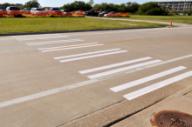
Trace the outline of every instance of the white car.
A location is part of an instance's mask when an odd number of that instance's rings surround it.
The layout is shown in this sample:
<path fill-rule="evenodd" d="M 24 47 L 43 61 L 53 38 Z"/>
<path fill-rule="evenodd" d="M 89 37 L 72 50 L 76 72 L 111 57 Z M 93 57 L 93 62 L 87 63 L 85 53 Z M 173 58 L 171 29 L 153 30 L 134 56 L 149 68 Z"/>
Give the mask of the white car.
<path fill-rule="evenodd" d="M 42 8 L 32 8 L 30 12 L 31 12 L 32 15 L 39 16 L 47 16 L 48 14 L 48 12 Z"/>
<path fill-rule="evenodd" d="M 22 15 L 20 8 L 19 8 L 15 6 L 10 6 L 6 8 L 7 15 L 17 17 L 23 16 Z"/>

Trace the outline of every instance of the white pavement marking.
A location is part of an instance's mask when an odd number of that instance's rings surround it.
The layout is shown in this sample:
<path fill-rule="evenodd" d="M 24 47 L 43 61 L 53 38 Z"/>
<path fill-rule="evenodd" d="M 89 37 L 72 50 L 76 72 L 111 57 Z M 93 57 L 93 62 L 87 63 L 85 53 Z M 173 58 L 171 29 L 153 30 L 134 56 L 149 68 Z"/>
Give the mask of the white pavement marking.
<path fill-rule="evenodd" d="M 60 60 L 61 63 L 64 63 L 74 61 L 85 59 L 93 58 L 105 56 L 116 54 L 125 53 L 128 51 L 126 50 L 118 50 L 120 51 L 109 52 L 100 54 L 85 56 L 79 57 L 68 59 Z"/>
<path fill-rule="evenodd" d="M 37 93 L 30 95 L 17 98 L 1 102 L 0 103 L 0 108 L 5 108 L 9 106 L 11 106 L 22 103 L 38 99 L 48 96 L 60 93 L 66 91 L 81 87 L 90 85 L 94 85 L 93 83 L 97 84 L 96 82 L 100 81 L 95 79 L 94 80 L 90 80 L 86 81 L 71 85 L 61 87 L 48 90 Z M 170 61 L 174 62 L 178 60 L 181 60 L 186 59 L 192 57 L 192 55 L 188 55 L 180 57 L 179 57 L 169 60 Z M 192 76 L 192 72 L 190 72 L 191 74 Z M 166 64 L 165 61 L 164 64 Z M 172 62 L 167 62 L 170 63 Z"/>
<path fill-rule="evenodd" d="M 164 87 L 167 86 L 171 85 L 172 84 L 182 80 L 186 78 L 188 78 L 192 76 L 192 71 L 191 71 L 184 73 L 171 78 L 165 80 L 151 85 L 149 86 L 138 90 L 125 95 L 124 96 L 126 99 L 131 100 L 135 99 L 149 93 Z"/>
<path fill-rule="evenodd" d="M 84 74 L 95 72 L 108 69 L 121 66 L 134 63 L 143 61 L 148 60 L 153 58 L 150 57 L 142 57 L 144 58 L 140 58 L 132 60 L 122 62 L 108 65 L 95 68 L 85 70 L 79 71 L 79 73 Z"/>
<path fill-rule="evenodd" d="M 101 53 L 109 52 L 121 50 L 120 48 L 115 48 L 115 49 L 101 50 L 92 52 L 88 52 L 79 54 L 64 56 L 55 57 L 53 58 L 57 60 L 62 59 L 71 58 L 83 56 L 96 54 Z"/>
<path fill-rule="evenodd" d="M 53 36 L 48 35 L 44 36 L 46 35 L 29 35 L 31 36 L 19 37 L 15 38 L 23 41 L 39 40 L 47 39 L 51 39 L 54 38 L 52 39 L 57 38 L 65 38 L 70 36 L 62 35 L 51 35 Z"/>
<path fill-rule="evenodd" d="M 4 108 L 10 106 L 22 103 L 34 100 L 39 99 L 43 97 L 44 97 L 56 94 L 69 90 L 77 88 L 88 85 L 92 83 L 94 83 L 98 81 L 96 80 L 89 80 L 87 81 L 86 81 L 72 85 L 66 86 L 61 87 L 48 90 L 44 91 L 34 94 L 26 96 L 21 97 L 6 101 L 2 102 L 0 102 L 0 108 Z"/>
<path fill-rule="evenodd" d="M 102 46 L 105 44 L 94 44 L 90 45 L 87 45 L 75 47 L 62 48 L 54 49 L 45 50 L 41 50 L 42 53 L 50 52 L 59 51 L 68 50 L 75 49 L 86 48 L 91 47 Z"/>
<path fill-rule="evenodd" d="M 88 76 L 89 79 L 93 79 L 100 78 L 110 75 L 121 72 L 126 71 L 132 69 L 138 68 L 144 66 L 157 63 L 161 62 L 161 60 L 152 60 L 154 61 L 150 61 L 146 62 L 133 65 L 129 66 L 116 69 L 112 70 L 99 73 L 91 75 Z"/>
<path fill-rule="evenodd" d="M 85 40 L 77 39 L 68 39 L 64 40 L 58 40 L 54 41 L 56 40 L 52 41 L 40 42 L 32 42 L 26 44 L 29 46 L 39 46 L 44 45 L 57 44 L 62 44 L 69 43 L 78 42 L 82 42 Z"/>
<path fill-rule="evenodd" d="M 114 92 L 119 92 L 124 90 L 127 89 L 134 87 L 147 82 L 163 77 L 164 77 L 171 74 L 181 71 L 187 68 L 183 66 L 178 66 L 180 67 L 173 68 L 159 73 L 146 77 L 133 81 L 132 81 L 128 83 L 123 84 L 112 88 L 109 88 Z"/>
<path fill-rule="evenodd" d="M 139 71 L 150 68 L 162 65 L 171 63 L 181 60 L 187 59 L 192 57 L 192 54 L 188 54 L 190 55 L 187 55 L 175 58 L 161 62 L 156 64 L 150 65 L 135 69 L 136 70 L 131 70 L 126 73 L 131 73 Z"/>
<path fill-rule="evenodd" d="M 94 44 L 98 44 L 98 42 L 94 42 L 92 43 L 85 43 L 79 44 L 69 45 L 65 45 L 54 47 L 40 48 L 37 49 L 39 50 L 47 50 L 54 49 L 63 48 L 74 47 L 81 46 Z"/>

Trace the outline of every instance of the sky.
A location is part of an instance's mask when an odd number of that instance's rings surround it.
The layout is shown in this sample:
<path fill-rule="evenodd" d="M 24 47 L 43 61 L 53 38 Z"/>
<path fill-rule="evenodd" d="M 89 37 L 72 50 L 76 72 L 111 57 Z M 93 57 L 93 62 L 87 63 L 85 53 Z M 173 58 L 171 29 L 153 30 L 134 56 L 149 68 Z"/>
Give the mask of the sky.
<path fill-rule="evenodd" d="M 41 5 L 44 6 L 48 6 L 52 7 L 61 6 L 65 4 L 65 3 L 69 3 L 74 1 L 76 0 L 38 0 Z M 112 3 L 120 3 L 135 2 L 142 3 L 150 0 L 94 0 L 94 3 L 101 3 L 105 2 Z M 8 2 L 11 3 L 24 3 L 30 0 L 0 0 L 0 3 Z M 84 1 L 86 2 L 90 0 L 82 0 L 80 1 Z"/>

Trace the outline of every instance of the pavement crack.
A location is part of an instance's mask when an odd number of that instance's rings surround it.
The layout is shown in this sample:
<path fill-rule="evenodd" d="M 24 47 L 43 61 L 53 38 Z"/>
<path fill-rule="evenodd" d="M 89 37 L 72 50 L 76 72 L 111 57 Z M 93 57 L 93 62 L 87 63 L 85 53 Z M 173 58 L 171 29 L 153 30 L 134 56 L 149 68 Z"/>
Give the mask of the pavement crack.
<path fill-rule="evenodd" d="M 125 116 L 111 122 L 103 126 L 104 127 L 110 127 L 115 124 L 119 122 L 132 116 L 140 112 L 141 112 L 146 109 L 152 107 L 152 106 L 157 104 L 162 101 L 166 99 L 168 97 L 163 97 L 165 98 L 162 98 L 147 106 L 134 112 L 130 114 L 126 115 Z"/>
<path fill-rule="evenodd" d="M 126 101 L 127 100 L 124 99 L 120 100 L 116 102 L 106 106 L 94 111 L 83 115 L 75 118 L 67 122 L 57 125 L 56 127 L 60 127 L 66 125 L 66 124 L 70 124 L 71 123 L 79 120 L 83 118 L 88 117 L 94 114 L 95 113 L 96 113 L 103 110 L 111 107 L 115 105 L 119 105 L 117 104 L 124 102 L 122 101 Z"/>
<path fill-rule="evenodd" d="M 192 92 L 192 90 L 190 90 L 188 91 L 183 94 L 183 96 L 187 95 Z"/>

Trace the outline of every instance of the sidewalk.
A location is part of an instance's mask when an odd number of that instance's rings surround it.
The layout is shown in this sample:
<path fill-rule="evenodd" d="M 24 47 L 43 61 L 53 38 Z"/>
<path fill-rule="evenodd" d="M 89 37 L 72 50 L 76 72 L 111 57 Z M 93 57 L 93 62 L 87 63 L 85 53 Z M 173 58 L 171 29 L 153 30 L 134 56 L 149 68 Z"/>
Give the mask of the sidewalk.
<path fill-rule="evenodd" d="M 176 95 L 170 96 L 170 97 L 151 107 L 144 110 L 143 111 L 136 114 L 115 124 L 111 127 L 152 127 L 151 122 L 150 124 L 150 119 L 151 119 L 153 114 L 163 110 L 169 110 L 182 112 L 190 114 L 192 114 L 192 107 L 191 109 L 192 101 L 192 93 L 191 88 L 187 88 L 189 89 L 185 89 L 185 90 L 175 94 Z"/>
<path fill-rule="evenodd" d="M 139 22 L 154 23 L 168 25 L 169 27 L 170 23 L 170 22 L 163 21 L 153 20 L 142 20 L 136 19 L 122 18 L 113 18 L 99 17 L 88 17 L 91 18 L 98 18 L 108 20 L 117 20 L 124 21 Z M 173 26 L 181 27 L 192 26 L 190 24 L 178 23 L 173 22 Z"/>

